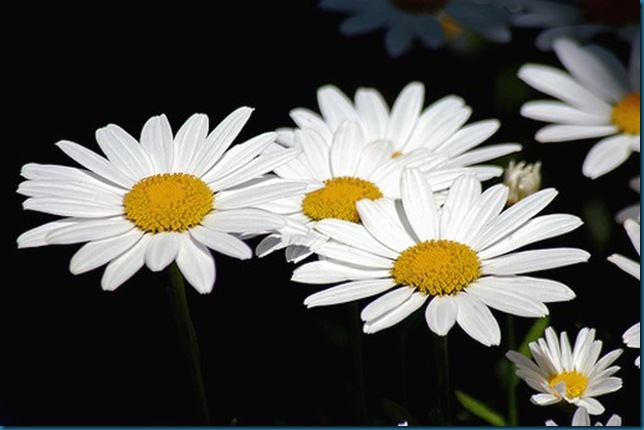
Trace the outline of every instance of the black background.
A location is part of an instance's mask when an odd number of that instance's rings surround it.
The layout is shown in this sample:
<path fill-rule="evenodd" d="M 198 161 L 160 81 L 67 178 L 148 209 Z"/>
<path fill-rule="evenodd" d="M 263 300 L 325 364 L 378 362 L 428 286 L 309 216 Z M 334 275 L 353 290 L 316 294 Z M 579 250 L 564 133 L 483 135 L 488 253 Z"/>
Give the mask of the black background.
<path fill-rule="evenodd" d="M 17 235 L 54 218 L 21 209 L 22 196 L 16 194 L 21 166 L 28 162 L 74 165 L 53 143 L 66 138 L 98 151 L 93 131 L 112 122 L 137 136 L 148 117 L 165 112 L 175 131 L 194 112 L 208 113 L 212 127 L 241 104 L 256 108 L 237 141 L 280 127 L 293 125 L 287 113 L 297 106 L 317 110 L 315 91 L 321 84 L 334 83 L 351 97 L 358 86 L 372 86 L 380 90 L 390 104 L 409 81 L 418 79 L 426 84 L 426 105 L 447 93 L 460 95 L 474 108 L 471 121 L 498 117 L 503 125 L 489 142 L 517 141 L 525 144 L 519 159 L 544 161 L 544 186 L 556 186 L 561 194 L 546 211 L 574 213 L 587 221 L 580 229 L 547 244 L 581 247 L 592 253 L 589 263 L 547 272 L 545 276 L 565 282 L 577 292 L 576 300 L 549 306 L 554 327 L 574 336 L 581 325 L 595 326 L 606 351 L 622 347 L 621 333 L 640 318 L 640 290 L 635 280 L 605 260 L 613 251 L 637 258 L 622 228 L 610 219 L 616 211 L 638 200 L 638 194 L 628 189 L 627 181 L 639 173 L 639 158 L 635 156 L 614 172 L 593 181 L 582 176 L 580 166 L 591 142 L 540 145 L 531 138 L 540 125 L 518 115 L 520 103 L 539 96 L 516 79 L 516 68 L 527 62 L 558 63 L 554 54 L 533 49 L 534 31 L 516 30 L 512 44 L 487 46 L 475 56 L 417 49 L 395 60 L 385 54 L 382 31 L 346 39 L 337 32 L 342 15 L 318 10 L 315 1 L 227 2 L 198 5 L 151 6 L 144 10 L 103 3 L 78 8 L 65 6 L 17 7 L 9 19 L 16 30 L 4 30 L 4 125 L 8 183 L 4 236 L 7 261 L 1 291 L 2 362 L 0 366 L 0 425 L 198 425 L 185 369 L 179 353 L 166 296 L 167 274 L 142 270 L 113 293 L 100 290 L 101 268 L 79 276 L 69 274 L 68 263 L 78 245 L 16 250 Z M 391 425 L 403 418 L 415 423 L 430 424 L 429 412 L 437 403 L 432 336 L 418 315 L 389 330 L 372 335 L 351 335 L 362 303 L 306 310 L 301 301 L 318 288 L 290 283 L 291 266 L 280 252 L 260 260 L 239 261 L 216 254 L 218 277 L 212 294 L 202 295 L 188 288 L 188 298 L 200 345 L 210 412 L 213 425 Z M 504 413 L 505 399 L 495 368 L 508 346 L 483 347 L 456 327 L 448 335 L 452 384 Z M 600 398 L 608 413 L 620 413 L 626 425 L 640 425 L 640 372 L 632 363 L 638 351 L 628 348 L 618 361 L 625 388 Z M 520 383 L 517 396 L 521 425 L 541 426 L 548 417 L 567 424 L 559 408 L 530 405 L 531 389 Z M 357 380 L 352 351 L 357 338 L 361 344 L 369 420 L 361 421 L 355 412 Z M 462 424 L 483 425 L 483 420 L 458 412 Z M 517 333 L 525 333 L 533 320 L 518 318 Z M 392 413 L 387 401 L 406 407 L 409 413 Z M 604 229 L 596 233 L 597 215 L 605 217 Z M 505 315 L 494 313 L 504 328 Z M 616 42 L 620 55 L 628 49 Z"/>

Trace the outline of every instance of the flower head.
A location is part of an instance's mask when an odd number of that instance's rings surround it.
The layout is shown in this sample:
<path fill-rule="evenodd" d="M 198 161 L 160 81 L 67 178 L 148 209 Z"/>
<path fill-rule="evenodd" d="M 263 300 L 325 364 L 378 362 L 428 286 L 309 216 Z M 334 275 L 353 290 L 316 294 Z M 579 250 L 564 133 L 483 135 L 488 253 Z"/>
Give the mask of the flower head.
<path fill-rule="evenodd" d="M 571 426 L 583 426 L 587 427 L 591 425 L 590 417 L 586 409 L 582 407 L 576 409 L 573 415 L 572 420 Z M 621 426 L 622 420 L 619 415 L 613 414 L 606 423 L 606 426 Z M 559 426 L 552 420 L 547 420 L 545 424 L 547 426 Z M 595 422 L 594 426 L 603 426 L 603 424 L 599 422 Z"/>
<path fill-rule="evenodd" d="M 558 192 L 550 188 L 538 191 L 503 211 L 509 194 L 506 186 L 498 184 L 482 192 L 480 182 L 470 175 L 462 175 L 453 183 L 442 206 L 436 203 L 434 194 L 423 174 L 414 169 L 406 168 L 401 177 L 401 199 L 360 200 L 356 205 L 363 223 L 356 224 L 341 220 L 331 219 L 320 221 L 314 228 L 332 239 L 318 250 L 319 260 L 307 263 L 295 269 L 292 279 L 299 283 L 337 285 L 310 295 L 304 302 L 308 307 L 331 305 L 353 301 L 385 293 L 364 308 L 361 314 L 365 333 L 373 333 L 395 325 L 426 303 L 425 317 L 429 328 L 438 335 L 446 335 L 456 322 L 470 336 L 485 345 L 497 345 L 500 341 L 500 330 L 490 308 L 525 317 L 541 317 L 549 313 L 545 303 L 571 300 L 576 295 L 567 285 L 551 280 L 527 276 L 531 272 L 560 267 L 586 261 L 590 255 L 583 250 L 572 248 L 555 248 L 515 251 L 525 245 L 569 232 L 582 225 L 578 217 L 565 214 L 534 216 L 551 202 Z"/>
<path fill-rule="evenodd" d="M 554 50 L 567 71 L 544 65 L 526 64 L 519 69 L 518 76 L 529 85 L 542 92 L 560 100 L 533 101 L 525 103 L 521 109 L 521 114 L 527 118 L 554 123 L 541 128 L 534 138 L 540 142 L 556 142 L 600 138 L 587 154 L 581 170 L 585 176 L 594 179 L 613 170 L 626 161 L 632 153 L 640 151 L 640 67 L 639 42 L 634 43 L 629 71 L 622 65 L 613 53 L 597 46 L 583 47 L 571 39 L 559 39 L 554 44 Z"/>
<path fill-rule="evenodd" d="M 590 415 L 598 415 L 604 412 L 604 407 L 595 397 L 617 391 L 622 387 L 622 379 L 614 376 L 620 367 L 611 365 L 622 353 L 622 349 L 616 349 L 599 358 L 603 342 L 595 339 L 595 330 L 585 327 L 580 330 L 575 341 L 574 347 L 571 346 L 566 332 L 561 332 L 558 339 L 553 327 L 548 327 L 545 331 L 545 337 L 530 343 L 529 348 L 534 362 L 517 351 L 508 351 L 505 356 L 517 366 L 516 374 L 539 393 L 532 396 L 530 400 L 534 404 L 543 406 L 555 404 L 564 401 L 580 408 L 585 408 Z"/>
<path fill-rule="evenodd" d="M 503 181 L 509 188 L 508 205 L 512 205 L 527 196 L 539 190 L 541 186 L 541 172 L 540 174 L 541 163 L 537 162 L 532 164 L 528 164 L 523 161 L 517 163 L 511 159 L 505 171 Z"/>
<path fill-rule="evenodd" d="M 381 28 L 386 30 L 385 45 L 388 54 L 392 57 L 398 57 L 409 51 L 415 41 L 419 41 L 426 48 L 435 49 L 453 41 L 458 44 L 463 33 L 473 34 L 495 43 L 508 43 L 511 39 L 510 23 L 512 15 L 509 9 L 503 6 L 500 1 L 482 0 L 322 0 L 318 5 L 323 9 L 345 13 L 351 16 L 342 23 L 340 30 L 343 35 L 348 36 L 370 32 Z"/>
<path fill-rule="evenodd" d="M 60 244 L 86 243 L 71 257 L 70 272 L 80 274 L 107 264 L 101 283 L 104 290 L 114 290 L 145 265 L 152 271 L 160 271 L 175 261 L 189 283 L 201 293 L 210 292 L 215 282 L 215 264 L 209 249 L 240 259 L 250 258 L 253 252 L 238 235 L 271 231 L 285 226 L 281 217 L 255 207 L 265 202 L 300 190 L 305 185 L 267 176 L 270 171 L 293 158 L 299 151 L 295 148 L 267 153 L 265 149 L 275 141 L 276 134 L 270 131 L 230 148 L 253 110 L 243 106 L 231 113 L 209 134 L 208 116 L 199 114 L 192 115 L 174 136 L 167 118 L 163 115 L 152 117 L 144 124 L 139 142 L 119 126 L 111 124 L 96 131 L 96 139 L 106 158 L 72 141 L 58 141 L 57 146 L 83 168 L 30 163 L 23 166 L 21 173 L 26 180 L 19 185 L 18 192 L 28 197 L 23 204 L 24 208 L 64 217 L 23 233 L 17 240 L 20 248 Z"/>

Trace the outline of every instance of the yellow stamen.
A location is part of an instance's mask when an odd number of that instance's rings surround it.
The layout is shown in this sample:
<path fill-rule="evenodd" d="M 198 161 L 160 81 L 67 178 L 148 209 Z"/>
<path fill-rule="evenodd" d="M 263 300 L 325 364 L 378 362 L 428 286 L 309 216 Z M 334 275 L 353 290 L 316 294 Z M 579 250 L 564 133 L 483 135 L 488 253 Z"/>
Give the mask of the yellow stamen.
<path fill-rule="evenodd" d="M 390 273 L 398 285 L 406 285 L 432 296 L 457 293 L 466 287 L 480 276 L 480 262 L 475 252 L 466 245 L 448 240 L 432 240 L 419 243 L 403 251 L 396 260 Z"/>
<path fill-rule="evenodd" d="M 362 199 L 368 199 L 375 200 L 384 196 L 376 185 L 368 181 L 359 178 L 349 177 L 336 177 L 324 181 L 324 187 L 309 193 L 305 196 L 302 205 L 303 212 L 311 219 L 316 221 L 329 218 L 336 218 L 358 223 L 360 221 L 356 206 L 356 202 Z"/>
<path fill-rule="evenodd" d="M 412 13 L 433 13 L 438 11 L 445 7 L 449 0 L 389 0 L 396 8 Z"/>
<path fill-rule="evenodd" d="M 178 173 L 169 174 L 165 173 L 151 176 L 143 179 L 136 184 L 132 188 L 125 196 L 123 201 L 125 216 L 140 229 L 150 233 L 167 232 L 173 231 L 178 232 L 184 231 L 200 223 L 205 216 L 213 209 L 214 196 L 210 188 L 200 179 L 190 174 Z"/>
<path fill-rule="evenodd" d="M 553 388 L 553 392 L 557 394 L 554 390 L 554 386 L 564 381 L 566 388 L 566 397 L 571 398 L 580 397 L 585 391 L 587 387 L 588 379 L 584 374 L 574 370 L 569 372 L 567 371 L 552 376 L 549 381 L 549 386 Z"/>
<path fill-rule="evenodd" d="M 439 17 L 439 22 L 448 40 L 452 40 L 456 38 L 463 30 L 461 26 L 454 20 L 445 13 L 441 13 Z"/>
<path fill-rule="evenodd" d="M 640 92 L 634 92 L 628 94 L 613 107 L 611 118 L 614 124 L 623 132 L 627 134 L 638 135 L 640 134 Z"/>

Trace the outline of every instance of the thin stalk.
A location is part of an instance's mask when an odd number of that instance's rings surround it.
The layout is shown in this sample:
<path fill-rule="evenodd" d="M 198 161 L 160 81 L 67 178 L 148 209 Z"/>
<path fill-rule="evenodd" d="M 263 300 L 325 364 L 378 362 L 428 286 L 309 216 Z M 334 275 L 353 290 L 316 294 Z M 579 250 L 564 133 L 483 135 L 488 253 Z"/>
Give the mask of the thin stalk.
<path fill-rule="evenodd" d="M 507 389 L 508 421 L 508 425 L 514 427 L 518 426 L 518 410 L 516 400 L 516 378 L 514 374 L 511 370 L 507 378 Z M 507 314 L 506 327 L 508 343 L 508 350 L 516 350 L 517 348 L 516 344 L 515 323 L 514 316 Z"/>
<path fill-rule="evenodd" d="M 198 407 L 199 421 L 206 425 L 210 425 L 210 420 L 200 360 L 200 353 L 196 331 L 193 325 L 186 296 L 184 278 L 177 265 L 174 263 L 169 266 L 170 279 L 170 283 L 167 290 L 175 324 L 181 346 L 188 367 L 188 371 L 195 397 L 198 401 Z"/>
<path fill-rule="evenodd" d="M 349 302 L 349 316 L 352 320 L 350 325 L 351 327 L 351 346 L 354 370 L 353 373 L 357 390 L 356 407 L 356 414 L 359 426 L 367 424 L 368 416 L 364 364 L 362 341 L 362 325 L 360 317 L 360 310 L 357 302 Z"/>
<path fill-rule="evenodd" d="M 438 371 L 437 376 L 438 389 L 439 395 L 438 408 L 444 420 L 451 425 L 453 421 L 452 416 L 452 393 L 450 379 L 449 360 L 447 336 L 440 336 L 433 333 L 436 365 Z"/>

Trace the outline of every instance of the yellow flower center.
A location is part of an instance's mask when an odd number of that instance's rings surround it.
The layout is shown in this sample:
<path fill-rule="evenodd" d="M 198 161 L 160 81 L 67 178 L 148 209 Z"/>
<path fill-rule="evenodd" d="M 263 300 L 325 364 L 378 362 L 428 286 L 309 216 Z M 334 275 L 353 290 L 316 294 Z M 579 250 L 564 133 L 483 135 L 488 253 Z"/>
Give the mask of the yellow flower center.
<path fill-rule="evenodd" d="M 213 208 L 214 195 L 210 188 L 200 179 L 190 174 L 178 173 L 169 174 L 165 173 L 147 177 L 136 183 L 123 199 L 124 211 L 126 217 L 142 230 L 152 233 L 175 231 L 173 232 L 182 232 L 200 223 L 206 214 L 210 212 Z"/>
<path fill-rule="evenodd" d="M 457 293 L 479 277 L 481 265 L 476 253 L 469 246 L 449 240 L 432 240 L 419 243 L 403 251 L 396 260 L 391 270 L 391 274 L 397 284 L 409 286 L 432 296 Z"/>
<path fill-rule="evenodd" d="M 580 397 L 585 391 L 587 387 L 588 379 L 584 374 L 576 371 L 571 371 L 569 372 L 565 371 L 551 377 L 549 381 L 549 386 L 552 388 L 559 383 L 564 382 L 566 387 L 566 397 L 571 398 Z"/>
<path fill-rule="evenodd" d="M 613 122 L 619 129 L 625 133 L 635 135 L 640 134 L 640 92 L 634 92 L 628 94 L 613 107 L 611 118 Z"/>
<path fill-rule="evenodd" d="M 336 218 L 358 223 L 360 220 L 356 207 L 356 202 L 362 199 L 376 200 L 384 196 L 376 185 L 368 181 L 359 178 L 351 177 L 336 177 L 324 181 L 324 187 L 306 194 L 303 200 L 302 207 L 303 211 L 310 219 L 318 221 L 323 219 L 332 218 Z"/>
<path fill-rule="evenodd" d="M 442 9 L 450 0 L 389 0 L 396 8 L 412 13 L 433 13 L 438 11 Z"/>

